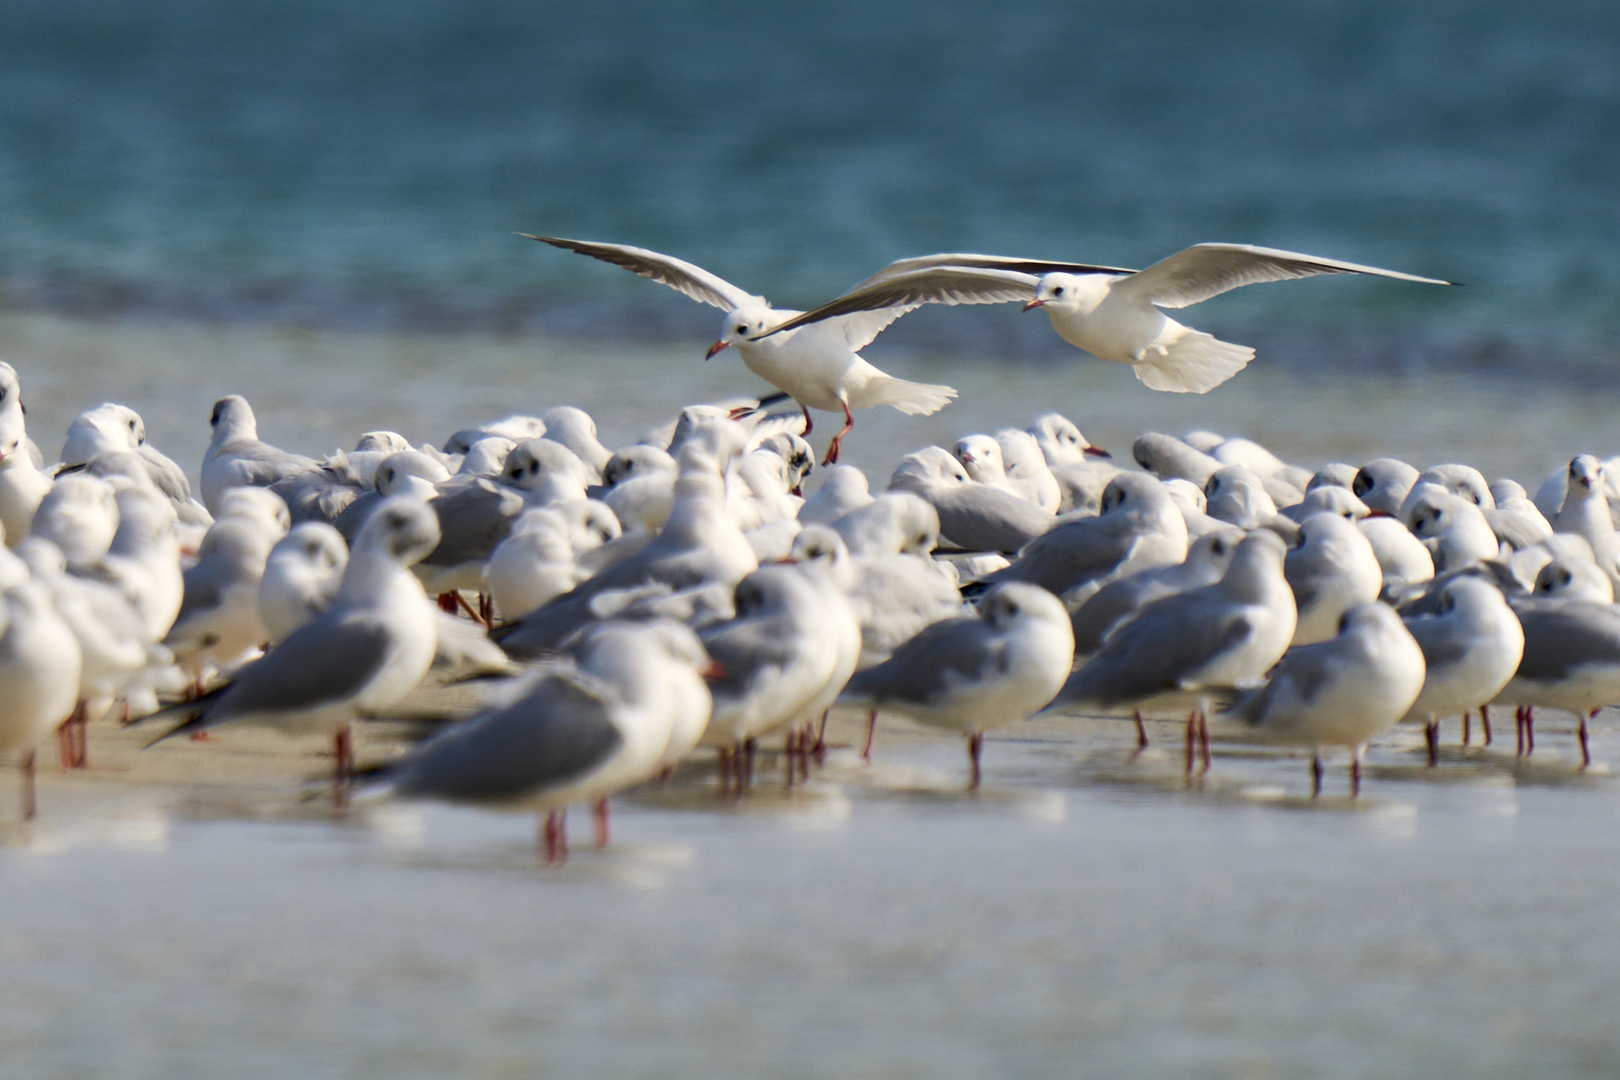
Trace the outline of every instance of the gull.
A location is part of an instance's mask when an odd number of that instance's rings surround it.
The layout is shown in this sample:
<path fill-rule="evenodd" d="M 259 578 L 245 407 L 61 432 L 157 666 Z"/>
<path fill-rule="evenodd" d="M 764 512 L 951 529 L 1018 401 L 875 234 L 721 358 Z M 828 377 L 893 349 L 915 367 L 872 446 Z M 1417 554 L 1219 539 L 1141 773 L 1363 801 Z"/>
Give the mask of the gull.
<path fill-rule="evenodd" d="M 711 665 L 692 631 L 673 622 L 632 623 L 615 621 L 595 627 L 575 647 L 577 662 L 540 670 L 513 700 L 454 727 L 383 769 L 380 778 L 392 782 L 394 796 L 535 809 L 546 814 L 543 835 L 547 862 L 562 862 L 567 856 L 565 811 L 569 805 L 585 803 L 595 808 L 600 845 L 608 843 L 608 797 L 658 774 L 685 744 L 688 749 L 709 718 L 710 696 L 701 676 Z"/>
<path fill-rule="evenodd" d="M 1200 538 L 1211 533 L 1234 527 L 1231 523 L 1211 516 L 1207 513 L 1208 499 L 1204 491 L 1190 481 L 1182 478 L 1170 478 L 1162 483 L 1184 518 L 1190 540 Z"/>
<path fill-rule="evenodd" d="M 570 406 L 558 406 L 547 411 L 540 417 L 545 426 L 545 437 L 561 444 L 577 455 L 597 479 L 601 478 L 605 467 L 613 454 L 599 440 L 595 421 L 585 410 Z"/>
<path fill-rule="evenodd" d="M 1513 678 L 1492 703 L 1520 705 L 1520 750 L 1534 752 L 1533 709 L 1540 706 L 1572 712 L 1578 719 L 1577 731 L 1583 766 L 1590 763 L 1587 723 L 1601 707 L 1620 700 L 1620 608 L 1575 599 L 1516 599 L 1512 605 L 1524 631 L 1524 655 Z"/>
<path fill-rule="evenodd" d="M 1242 465 L 1225 465 L 1211 475 L 1204 488 L 1206 499 L 1205 513 L 1218 520 L 1246 529 L 1260 527 L 1274 520 L 1278 515 L 1277 504 L 1268 493 L 1262 478 Z"/>
<path fill-rule="evenodd" d="M 1396 518 L 1382 514 L 1359 519 L 1355 524 L 1370 544 L 1383 576 L 1385 596 L 1396 597 L 1412 586 L 1431 580 L 1435 575 L 1435 564 L 1429 548 Z"/>
<path fill-rule="evenodd" d="M 1553 521 L 1554 532 L 1581 536 L 1590 543 L 1597 563 L 1620 589 L 1620 536 L 1614 527 L 1605 490 L 1605 466 L 1595 456 L 1582 454 L 1573 459 L 1568 466 L 1568 486 L 1562 503 Z"/>
<path fill-rule="evenodd" d="M 495 550 L 487 563 L 485 581 L 499 616 L 508 621 L 520 619 L 575 587 L 583 576 L 576 566 L 568 521 L 556 509 L 536 508 L 527 511 L 515 522 L 509 535 Z"/>
<path fill-rule="evenodd" d="M 1223 577 L 1244 534 L 1242 530 L 1229 526 L 1224 526 L 1191 542 L 1185 561 L 1178 564 L 1148 569 L 1114 580 L 1096 592 L 1073 612 L 1071 619 L 1077 657 L 1089 656 L 1100 648 L 1112 631 L 1130 620 L 1145 606 L 1164 597 L 1213 584 Z"/>
<path fill-rule="evenodd" d="M 33 520 L 31 534 L 49 540 L 61 550 L 70 567 L 96 562 L 107 554 L 118 527 L 118 511 L 115 491 L 111 484 L 98 478 L 78 473 L 71 473 L 58 478 L 40 503 Z"/>
<path fill-rule="evenodd" d="M 119 523 L 107 553 L 100 561 L 75 568 L 75 574 L 95 578 L 116 586 L 133 606 L 143 625 L 147 641 L 160 642 L 174 623 L 183 601 L 184 587 L 180 544 L 176 530 L 176 515 L 171 501 L 153 487 L 127 486 L 115 492 Z"/>
<path fill-rule="evenodd" d="M 830 525 L 842 538 L 851 554 L 860 557 L 902 553 L 924 555 L 934 550 L 940 539 L 940 518 L 933 505 L 917 495 L 904 491 L 888 491 L 834 519 Z"/>
<path fill-rule="evenodd" d="M 729 421 L 705 421 L 680 450 L 674 505 L 667 525 L 640 550 L 614 562 L 566 594 L 556 598 L 504 632 L 499 641 L 512 655 L 535 656 L 552 648 L 595 616 L 590 602 L 601 593 L 657 583 L 681 590 L 703 585 L 734 584 L 759 566 L 757 556 L 725 507 L 724 472 L 746 439 L 739 425 Z"/>
<path fill-rule="evenodd" d="M 1220 436 L 1203 432 L 1214 440 L 1206 451 L 1217 460 L 1228 465 L 1241 465 L 1259 476 L 1281 481 L 1303 491 L 1313 477 L 1308 470 L 1284 462 L 1265 446 L 1246 438 Z"/>
<path fill-rule="evenodd" d="M 1421 474 L 1416 468 L 1398 459 L 1382 458 L 1367 463 L 1358 470 L 1351 483 L 1351 490 L 1368 508 L 1371 512 L 1399 516 L 1403 504 Z"/>
<path fill-rule="evenodd" d="M 830 444 L 825 463 L 837 463 L 842 440 L 854 426 L 853 410 L 888 405 L 910 415 L 932 415 L 958 396 L 954 388 L 911 382 L 894 378 L 865 361 L 858 353 L 908 307 L 854 314 L 801 333 L 779 333 L 783 324 L 800 313 L 773 308 L 764 297 L 753 295 L 699 267 L 679 259 L 637 247 L 542 236 L 528 238 L 617 265 L 726 312 L 719 339 L 708 351 L 709 358 L 734 345 L 748 369 L 793 397 L 804 411 L 806 436 L 811 431 L 810 408 L 844 413 L 844 426 Z M 767 333 L 777 335 L 768 340 L 758 340 Z"/>
<path fill-rule="evenodd" d="M 1403 506 L 1401 519 L 1432 553 L 1436 571 L 1454 570 L 1495 558 L 1501 550 L 1501 545 L 1480 507 L 1468 500 L 1434 484 L 1420 483 L 1413 487 Z"/>
<path fill-rule="evenodd" d="M 1059 484 L 1060 496 L 1059 512 L 1080 511 L 1095 514 L 1098 510 L 1102 494 L 1107 485 L 1121 470 L 1112 464 L 1107 451 L 1088 442 L 1072 421 L 1055 412 L 1039 416 L 1027 430 L 1037 441 L 1049 469 Z"/>
<path fill-rule="evenodd" d="M 1341 487 L 1347 490 L 1351 489 L 1358 471 L 1358 467 L 1345 463 L 1334 462 L 1323 466 L 1314 473 L 1306 485 L 1306 494 L 1320 487 Z"/>
<path fill-rule="evenodd" d="M 301 626 L 330 609 L 336 598 L 348 560 L 348 547 L 336 529 L 322 522 L 310 521 L 297 525 L 270 550 L 259 584 L 258 601 L 261 619 L 272 646 L 281 643 Z"/>
<path fill-rule="evenodd" d="M 1055 596 L 1036 586 L 1014 582 L 995 586 L 984 597 L 977 613 L 934 623 L 900 646 L 887 661 L 856 673 L 839 699 L 842 703 L 867 707 L 873 713 L 894 712 L 922 724 L 958 731 L 967 736 L 971 770 L 970 789 L 978 788 L 981 777 L 980 759 L 985 731 L 1024 720 L 1047 705 L 1063 684 L 1073 662 L 1073 640 L 1067 612 Z"/>
<path fill-rule="evenodd" d="M 35 515 L 42 501 L 51 489 L 53 482 L 49 474 L 35 465 L 28 452 L 26 434 L 22 424 L 0 426 L 0 524 L 7 543 L 15 547 L 30 535 Z"/>
<path fill-rule="evenodd" d="M 1279 509 L 1279 513 L 1297 524 L 1317 513 L 1330 513 L 1351 521 L 1359 521 L 1367 517 L 1371 511 L 1346 486 L 1334 485 L 1320 485 L 1306 491 L 1299 503 Z"/>
<path fill-rule="evenodd" d="M 1191 306 L 1241 286 L 1329 274 L 1362 274 L 1441 286 L 1452 283 L 1364 265 L 1245 244 L 1205 243 L 1195 245 L 1138 272 L 1106 267 L 1077 272 L 1056 268 L 1043 274 L 986 266 L 962 266 L 942 262 L 951 256 L 929 256 L 898 262 L 839 298 L 755 335 L 767 337 L 828 320 L 870 313 L 896 318 L 923 303 L 974 304 L 1025 301 L 1024 310 L 1044 309 L 1060 338 L 1100 359 L 1131 365 L 1144 385 L 1161 391 L 1205 393 L 1240 371 L 1254 357 L 1254 349 L 1227 343 L 1170 319 L 1163 311 Z"/>
<path fill-rule="evenodd" d="M 1028 497 L 1023 488 L 1014 486 L 1008 480 L 999 442 L 993 437 L 983 434 L 972 434 L 958 439 L 951 452 L 971 480 L 1005 491 L 1038 506 L 1039 501 Z M 1055 500 L 1048 512 L 1055 513 L 1056 504 Z"/>
<path fill-rule="evenodd" d="M 1354 605 L 1377 599 L 1383 586 L 1382 570 L 1370 543 L 1353 522 L 1332 513 L 1322 512 L 1305 519 L 1301 526 L 1300 543 L 1285 556 L 1284 573 L 1294 593 L 1299 616 L 1292 644 L 1300 647 L 1336 637 L 1342 615 Z"/>
<path fill-rule="evenodd" d="M 79 691 L 81 659 L 76 636 L 52 605 L 45 585 L 29 580 L 0 594 L 0 757 L 19 761 L 23 779 L 22 812 L 26 820 L 36 815 L 34 784 L 37 748 L 41 740 L 65 721 L 73 710 Z"/>
<path fill-rule="evenodd" d="M 1489 489 L 1496 505 L 1496 511 L 1487 517 L 1498 536 L 1518 551 L 1546 539 L 1553 531 L 1550 523 L 1528 496 L 1524 488 L 1516 482 L 1506 478 L 1493 481 Z"/>
<path fill-rule="evenodd" d="M 1287 649 L 1295 630 L 1297 614 L 1293 595 L 1283 575 L 1284 544 L 1275 534 L 1263 530 L 1249 534 L 1240 542 L 1224 575 L 1217 583 L 1168 596 L 1150 604 L 1106 638 L 1101 649 L 1071 675 L 1056 697 L 1055 706 L 1115 713 L 1129 709 L 1137 715 L 1139 741 L 1146 742 L 1139 715 L 1146 710 L 1189 707 L 1186 768 L 1193 769 L 1195 737 L 1202 736 L 1205 769 L 1209 763 L 1206 717 L 1217 693 L 1256 685 Z"/>
<path fill-rule="evenodd" d="M 168 666 L 173 656 L 148 638 L 138 612 L 114 585 L 68 574 L 61 551 L 44 538 L 32 537 L 17 548 L 18 555 L 28 564 L 34 579 L 48 589 L 53 606 L 70 628 L 77 640 L 81 659 L 77 704 L 59 728 L 63 769 L 87 767 L 85 733 L 86 725 L 104 715 L 117 695 L 149 666 Z"/>
<path fill-rule="evenodd" d="M 799 511 L 798 520 L 803 524 L 831 524 L 852 511 L 870 504 L 875 500 L 870 492 L 868 479 L 863 472 L 854 466 L 836 465 L 824 471 L 821 486 L 805 502 Z"/>
<path fill-rule="evenodd" d="M 814 740 L 806 741 L 802 735 L 790 731 L 788 749 L 822 744 L 828 710 L 837 699 L 863 658 L 863 626 L 851 595 L 860 582 L 860 574 L 841 537 L 828 526 L 811 524 L 796 536 L 785 560 L 806 577 L 817 591 L 824 606 L 824 621 L 836 639 L 837 656 L 831 673 L 821 689 L 789 724 L 794 726 L 820 721 Z M 788 776 L 792 777 L 791 761 Z"/>
<path fill-rule="evenodd" d="M 1614 590 L 1612 580 L 1596 563 L 1590 555 L 1589 546 L 1582 544 L 1587 550 L 1578 550 L 1572 545 L 1553 552 L 1552 558 L 1541 567 L 1534 580 L 1531 591 L 1538 597 L 1576 599 L 1602 604 L 1614 603 Z"/>
<path fill-rule="evenodd" d="M 1039 585 L 1075 606 L 1110 581 L 1144 569 L 1177 564 L 1186 559 L 1188 536 L 1185 519 L 1161 482 L 1143 473 L 1120 473 L 1105 488 L 1099 516 L 1061 521 L 1022 550 L 1017 562 L 989 576 L 990 582 L 1021 581 Z"/>
<path fill-rule="evenodd" d="M 723 789 L 735 778 L 738 789 L 748 786 L 755 739 L 783 725 L 805 718 L 808 711 L 824 699 L 823 692 L 838 670 L 845 640 L 843 619 L 829 604 L 828 585 L 789 566 L 766 566 L 741 579 L 734 592 L 735 618 L 705 627 L 699 634 L 704 646 L 723 673 L 709 680 L 714 709 L 702 741 L 719 748 Z M 837 595 L 838 607 L 848 607 Z"/>
<path fill-rule="evenodd" d="M 1406 626 L 1424 653 L 1426 672 L 1423 689 L 1407 715 L 1424 721 L 1430 766 L 1438 763 L 1439 720 L 1444 716 L 1464 715 L 1491 702 L 1514 676 L 1520 665 L 1526 643 L 1522 626 L 1499 589 L 1478 577 L 1458 577 L 1443 587 L 1438 614 L 1406 618 Z"/>
<path fill-rule="evenodd" d="M 286 452 L 259 440 L 255 416 L 247 400 L 239 395 L 231 395 L 216 401 L 210 419 L 213 435 L 204 456 L 201 471 L 201 492 L 204 505 L 211 514 L 218 516 L 225 491 L 242 486 L 267 487 L 291 475 L 316 470 L 319 466 L 313 459 Z"/>
<path fill-rule="evenodd" d="M 1424 653 L 1392 608 L 1374 601 L 1356 605 L 1345 613 L 1339 635 L 1328 641 L 1289 650 L 1264 687 L 1241 699 L 1226 715 L 1257 727 L 1274 741 L 1312 749 L 1312 797 L 1320 793 L 1323 770 L 1321 748 L 1340 745 L 1350 749 L 1351 796 L 1359 794 L 1365 746 L 1371 739 L 1394 728 L 1418 698 L 1425 681 Z"/>
<path fill-rule="evenodd" d="M 647 445 L 635 445 L 616 452 L 604 468 L 604 479 L 609 489 L 600 497 L 617 517 L 625 529 L 656 533 L 667 521 L 672 510 L 678 466 L 674 458 L 664 450 Z"/>
<path fill-rule="evenodd" d="M 435 611 L 408 567 L 435 547 L 439 533 L 433 512 L 420 502 L 401 495 L 384 504 L 366 525 L 356 542 L 333 608 L 297 629 L 273 650 L 241 668 L 231 683 L 199 699 L 159 712 L 159 717 L 183 714 L 188 718 L 155 741 L 232 722 L 267 726 L 294 733 L 321 733 L 335 740 L 336 778 L 340 789 L 353 773 L 352 719 L 391 708 L 415 687 L 432 663 L 435 650 Z"/>
<path fill-rule="evenodd" d="M 70 426 L 61 454 L 61 470 L 88 466 L 103 454 L 125 452 L 134 453 L 151 482 L 173 503 L 178 518 L 181 524 L 206 527 L 212 520 L 207 510 L 192 495 L 190 484 L 182 468 L 147 442 L 144 421 L 134 409 L 115 403 L 105 403 L 79 415 Z"/>
<path fill-rule="evenodd" d="M 259 608 L 259 586 L 270 551 L 288 531 L 284 518 L 273 513 L 264 500 L 280 501 L 272 493 L 255 487 L 227 491 L 218 518 L 205 536 L 196 563 L 184 571 L 183 602 L 163 643 L 174 651 L 182 669 L 195 680 L 200 690 L 205 663 L 226 669 L 240 661 L 269 638 Z"/>
<path fill-rule="evenodd" d="M 1062 507 L 1063 488 L 1047 463 L 1037 438 L 1026 431 L 1010 428 L 996 432 L 995 439 L 1000 451 L 1005 476 L 1017 492 L 1049 513 L 1058 513 Z"/>
<path fill-rule="evenodd" d="M 941 539 L 965 551 L 1016 552 L 1051 528 L 1055 521 L 1053 514 L 1006 490 L 972 480 L 957 459 L 940 447 L 931 446 L 906 455 L 890 480 L 889 489 L 914 493 L 932 504 L 939 516 Z"/>

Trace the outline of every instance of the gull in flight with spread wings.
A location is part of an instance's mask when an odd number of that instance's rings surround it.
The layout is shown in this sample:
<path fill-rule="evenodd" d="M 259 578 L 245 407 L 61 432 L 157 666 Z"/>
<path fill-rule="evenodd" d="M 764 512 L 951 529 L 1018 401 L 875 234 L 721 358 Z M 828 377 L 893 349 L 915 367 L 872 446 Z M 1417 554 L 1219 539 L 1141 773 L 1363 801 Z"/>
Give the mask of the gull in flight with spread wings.
<path fill-rule="evenodd" d="M 749 369 L 795 399 L 805 411 L 805 435 L 811 432 L 810 408 L 844 413 L 844 426 L 831 442 L 825 463 L 837 463 L 841 442 L 853 426 L 852 410 L 888 405 L 910 415 L 932 415 L 958 396 L 954 388 L 895 379 L 867 362 L 858 353 L 892 322 L 927 300 L 904 301 L 820 316 L 813 325 L 787 333 L 785 324 L 800 316 L 800 312 L 773 308 L 763 296 L 754 295 L 691 263 L 646 249 L 624 245 L 520 234 L 535 240 L 622 267 L 726 312 L 719 338 L 708 351 L 708 358 L 733 345 Z M 960 268 L 990 267 L 1027 276 L 1061 270 L 1077 273 L 1129 273 L 1118 269 L 967 254 L 932 256 Z M 901 261 L 856 286 L 856 292 L 881 280 L 884 275 L 913 269 L 912 261 Z"/>
<path fill-rule="evenodd" d="M 1048 271 L 983 257 L 973 266 L 954 262 L 955 256 L 938 254 L 897 261 L 837 299 L 754 336 L 757 343 L 828 320 L 880 312 L 891 320 L 923 304 L 977 304 L 1025 301 L 1024 310 L 1045 309 L 1056 332 L 1067 342 L 1103 360 L 1132 365 L 1140 381 L 1158 391 L 1204 393 L 1232 377 L 1253 359 L 1254 349 L 1229 343 L 1170 319 L 1161 309 L 1182 309 L 1244 285 L 1331 274 L 1363 274 L 1429 284 L 1453 283 L 1363 265 L 1250 245 L 1207 242 L 1188 248 L 1141 271 L 1106 268 L 1071 269 L 1053 265 Z"/>

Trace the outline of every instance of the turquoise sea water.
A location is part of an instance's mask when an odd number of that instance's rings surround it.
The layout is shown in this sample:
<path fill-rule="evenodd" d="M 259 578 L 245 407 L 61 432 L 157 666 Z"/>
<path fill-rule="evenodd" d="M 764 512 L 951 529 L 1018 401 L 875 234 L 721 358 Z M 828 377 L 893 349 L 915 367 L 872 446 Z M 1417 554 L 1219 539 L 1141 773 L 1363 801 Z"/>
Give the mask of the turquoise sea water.
<path fill-rule="evenodd" d="M 891 258 L 933 250 L 983 250 L 1143 265 L 1200 239 L 1242 240 L 1349 258 L 1467 282 L 1460 291 L 1337 281 L 1249 289 L 1201 308 L 1198 323 L 1272 347 L 1278 362 L 1579 369 L 1609 359 L 1620 316 L 1620 273 L 1611 254 L 1620 216 L 1620 8 L 1602 3 L 1057 3 L 667 3 L 621 0 L 585 5 L 446 0 L 9 0 L 0 22 L 0 305 L 81 314 L 282 321 L 368 329 L 428 327 L 672 339 L 711 334 L 712 313 L 629 275 L 513 238 L 517 229 L 631 242 L 681 254 L 789 306 L 822 300 Z M 900 344 L 1014 357 L 1060 353 L 1046 330 L 1001 310 L 908 319 L 889 335 Z"/>

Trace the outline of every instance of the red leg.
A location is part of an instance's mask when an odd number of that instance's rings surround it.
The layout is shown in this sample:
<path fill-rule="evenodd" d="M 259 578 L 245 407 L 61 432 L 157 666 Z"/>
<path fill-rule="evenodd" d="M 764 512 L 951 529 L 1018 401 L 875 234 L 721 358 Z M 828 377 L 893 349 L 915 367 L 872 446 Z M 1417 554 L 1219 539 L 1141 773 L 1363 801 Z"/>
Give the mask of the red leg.
<path fill-rule="evenodd" d="M 567 858 L 566 810 L 553 810 L 547 814 L 543 825 L 544 857 L 547 864 L 556 865 L 565 862 Z"/>
<path fill-rule="evenodd" d="M 1578 735 L 1582 758 L 1582 766 L 1583 770 L 1592 763 L 1589 746 L 1589 739 L 1588 722 L 1589 718 L 1595 718 L 1600 709 L 1592 709 L 1588 716 L 1582 717 L 1579 722 Z"/>
<path fill-rule="evenodd" d="M 1534 732 L 1533 728 L 1534 720 L 1533 706 L 1526 704 L 1524 714 L 1525 746 L 1526 757 L 1533 755 L 1534 745 Z"/>
<path fill-rule="evenodd" d="M 823 713 L 819 723 L 814 743 L 809 751 L 819 758 L 826 753 L 825 733 L 830 710 Z"/>
<path fill-rule="evenodd" d="M 1311 796 L 1314 800 L 1320 795 L 1323 781 L 1324 768 L 1319 754 L 1313 753 L 1311 764 L 1312 787 Z"/>
<path fill-rule="evenodd" d="M 845 418 L 845 425 L 835 436 L 830 445 L 823 465 L 837 464 L 839 458 L 842 440 L 853 427 L 853 415 L 847 402 L 841 402 Z"/>
<path fill-rule="evenodd" d="M 1516 757 L 1524 755 L 1524 712 L 1526 708 L 1522 705 L 1518 705 L 1515 711 L 1516 737 Z"/>
<path fill-rule="evenodd" d="M 1209 771 L 1212 763 L 1210 741 L 1207 718 L 1207 714 L 1201 705 L 1198 711 L 1198 730 L 1203 773 Z"/>
<path fill-rule="evenodd" d="M 1350 766 L 1351 792 L 1351 797 L 1355 798 L 1359 796 L 1361 784 L 1364 747 L 1358 746 L 1353 749 Z"/>
<path fill-rule="evenodd" d="M 1492 733 L 1488 705 L 1482 705 L 1479 710 L 1481 722 L 1483 745 L 1490 746 L 1492 742 Z"/>
<path fill-rule="evenodd" d="M 874 709 L 870 711 L 865 741 L 862 753 L 862 758 L 870 763 L 876 724 L 878 716 L 878 710 Z"/>
<path fill-rule="evenodd" d="M 37 810 L 36 797 L 36 751 L 30 750 L 23 759 L 21 765 L 22 793 L 22 815 L 24 820 L 32 820 L 36 815 Z"/>
<path fill-rule="evenodd" d="M 352 727 L 346 723 L 334 736 L 334 754 L 335 760 L 333 797 L 335 806 L 341 809 L 347 806 L 350 786 L 354 772 L 354 748 Z"/>
<path fill-rule="evenodd" d="M 76 707 L 72 720 L 75 739 L 74 754 L 74 767 L 80 769 L 88 769 L 88 701 L 81 700 Z"/>
<path fill-rule="evenodd" d="M 731 750 L 725 746 L 717 749 L 717 767 L 719 782 L 719 789 L 722 797 L 730 791 L 731 767 Z"/>
<path fill-rule="evenodd" d="M 745 789 L 751 786 L 754 769 L 754 762 L 757 745 L 756 739 L 750 738 L 743 743 L 743 763 L 741 785 Z"/>
<path fill-rule="evenodd" d="M 60 769 L 65 773 L 72 769 L 74 757 L 73 737 L 71 728 L 72 722 L 71 716 L 59 725 L 57 733 Z"/>
<path fill-rule="evenodd" d="M 1196 724 L 1197 710 L 1195 709 L 1189 713 L 1186 725 L 1185 775 L 1190 777 L 1193 771 L 1195 756 L 1195 747 L 1197 732 Z"/>
<path fill-rule="evenodd" d="M 440 610 L 452 615 L 457 614 L 459 608 L 456 593 L 445 593 L 437 595 L 437 603 Z"/>
<path fill-rule="evenodd" d="M 801 409 L 803 413 L 805 424 L 802 436 L 806 438 L 813 432 L 813 421 L 808 407 L 801 404 Z"/>
<path fill-rule="evenodd" d="M 971 775 L 969 790 L 978 790 L 981 780 L 981 767 L 980 762 L 983 743 L 983 733 L 976 733 L 969 736 L 968 747 L 971 766 Z"/>
<path fill-rule="evenodd" d="M 796 728 L 788 732 L 785 737 L 783 756 L 785 764 L 785 787 L 791 790 L 796 776 L 800 733 Z"/>
<path fill-rule="evenodd" d="M 1465 712 L 1462 717 L 1462 745 L 1466 747 L 1470 745 L 1471 741 L 1471 713 Z"/>
<path fill-rule="evenodd" d="M 1149 746 L 1149 742 L 1142 715 L 1140 710 L 1135 710 L 1133 715 L 1138 737 L 1138 752 L 1144 750 Z"/>
<path fill-rule="evenodd" d="M 610 807 L 609 800 L 604 797 L 594 805 L 593 810 L 596 843 L 599 849 L 607 847 L 611 839 L 610 818 Z"/>
<path fill-rule="evenodd" d="M 1429 767 L 1435 767 L 1438 763 L 1439 725 L 1437 720 L 1432 718 L 1425 722 L 1425 740 L 1427 748 L 1428 763 Z"/>

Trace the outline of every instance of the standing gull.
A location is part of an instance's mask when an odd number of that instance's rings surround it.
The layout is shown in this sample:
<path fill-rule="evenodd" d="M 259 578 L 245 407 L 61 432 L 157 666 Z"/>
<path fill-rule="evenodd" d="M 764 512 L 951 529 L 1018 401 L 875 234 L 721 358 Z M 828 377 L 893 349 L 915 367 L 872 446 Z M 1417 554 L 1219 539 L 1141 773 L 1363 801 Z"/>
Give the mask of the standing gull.
<path fill-rule="evenodd" d="M 34 784 L 37 744 L 66 719 L 73 709 L 79 690 L 81 659 L 76 637 L 52 606 L 45 586 L 28 581 L 0 595 L 0 757 L 19 760 L 23 778 L 22 808 L 25 820 L 35 813 Z"/>
<path fill-rule="evenodd" d="M 433 661 L 436 640 L 435 611 L 408 567 L 433 548 L 439 539 L 436 518 L 423 503 L 398 495 L 380 507 L 360 532 L 332 609 L 302 626 L 264 657 L 242 668 L 233 682 L 200 699 L 156 715 L 186 714 L 187 719 L 160 738 L 234 722 L 257 724 L 292 732 L 321 733 L 335 740 L 336 778 L 340 787 L 346 783 L 353 769 L 352 719 L 393 706 L 416 686 Z"/>
<path fill-rule="evenodd" d="M 979 786 L 983 733 L 1025 719 L 1047 705 L 1063 684 L 1073 660 L 1073 640 L 1067 613 L 1058 599 L 1039 587 L 1018 582 L 995 586 L 983 599 L 979 613 L 934 623 L 897 649 L 887 661 L 855 674 L 839 701 L 868 707 L 874 714 L 890 710 L 923 724 L 955 730 L 967 736 L 971 770 L 970 790 Z"/>

